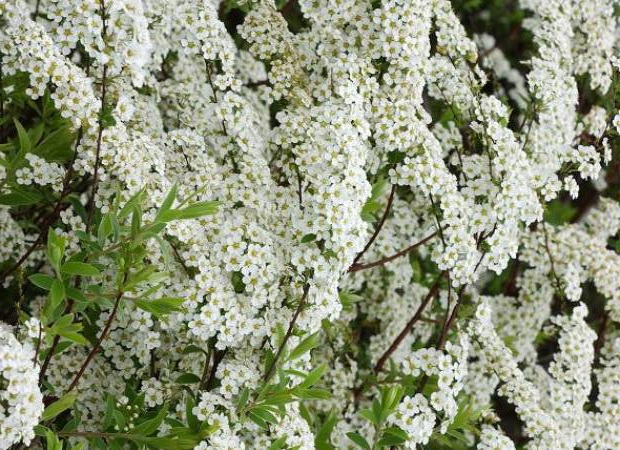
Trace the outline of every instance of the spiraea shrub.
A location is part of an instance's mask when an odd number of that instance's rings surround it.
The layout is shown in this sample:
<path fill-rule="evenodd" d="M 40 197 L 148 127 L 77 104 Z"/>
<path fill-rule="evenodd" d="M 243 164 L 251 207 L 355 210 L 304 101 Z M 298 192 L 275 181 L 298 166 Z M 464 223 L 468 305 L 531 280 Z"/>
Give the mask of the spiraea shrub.
<path fill-rule="evenodd" d="M 620 4 L 609 0 L 0 0 L 0 449 L 328 450 L 333 449 L 620 449 Z"/>

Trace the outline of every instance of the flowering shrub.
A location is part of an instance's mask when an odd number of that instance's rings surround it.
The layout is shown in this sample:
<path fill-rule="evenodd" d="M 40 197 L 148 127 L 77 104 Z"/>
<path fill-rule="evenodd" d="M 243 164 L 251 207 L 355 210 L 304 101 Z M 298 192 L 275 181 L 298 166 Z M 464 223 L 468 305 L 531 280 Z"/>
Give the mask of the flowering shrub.
<path fill-rule="evenodd" d="M 38 0 L 0 0 L 0 448 L 95 449 L 516 449 L 620 449 L 620 164 L 620 61 L 616 41 L 620 11 L 616 0 Z"/>

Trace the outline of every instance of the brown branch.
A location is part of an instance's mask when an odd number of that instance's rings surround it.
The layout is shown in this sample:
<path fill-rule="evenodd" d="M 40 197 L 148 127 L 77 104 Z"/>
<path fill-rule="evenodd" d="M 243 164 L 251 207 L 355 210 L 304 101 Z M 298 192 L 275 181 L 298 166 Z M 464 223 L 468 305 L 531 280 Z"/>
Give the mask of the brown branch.
<path fill-rule="evenodd" d="M 557 274 L 555 267 L 554 259 L 549 245 L 549 240 L 547 231 L 546 226 L 544 221 L 541 222 L 544 238 L 544 246 L 548 255 L 549 260 L 552 274 L 556 283 L 556 288 L 559 295 L 562 295 L 561 282 Z"/>
<path fill-rule="evenodd" d="M 351 266 L 355 266 L 357 263 L 374 242 L 385 223 L 391 209 L 396 189 L 396 185 L 392 185 L 387 204 L 383 214 L 369 241 L 366 244 L 362 251 L 357 255 L 353 261 Z"/>
<path fill-rule="evenodd" d="M 245 84 L 245 86 L 249 88 L 253 88 L 261 86 L 270 86 L 270 84 L 269 80 L 261 80 L 257 81 L 251 81 Z"/>
<path fill-rule="evenodd" d="M 218 368 L 225 355 L 226 355 L 227 349 L 223 349 L 225 350 L 219 352 L 216 350 L 214 350 L 214 358 L 213 356 L 214 361 L 210 371 L 209 377 L 206 383 L 207 391 L 212 389 L 216 374 Z"/>
<path fill-rule="evenodd" d="M 602 320 L 597 333 L 597 337 L 594 346 L 594 351 L 595 359 L 599 358 L 602 347 L 604 346 L 606 334 L 608 328 L 609 320 L 609 314 L 606 312 L 603 316 Z"/>
<path fill-rule="evenodd" d="M 209 370 L 211 355 L 213 349 L 214 348 L 210 346 L 208 351 L 205 355 L 205 362 L 204 366 L 203 371 L 199 385 L 199 391 L 203 390 L 207 384 L 209 374 Z"/>
<path fill-rule="evenodd" d="M 375 267 L 384 265 L 398 258 L 407 254 L 418 247 L 426 243 L 432 239 L 438 234 L 435 232 L 418 242 L 404 249 L 393 255 L 386 257 L 374 262 L 362 264 L 354 264 L 349 267 L 348 272 L 355 272 Z"/>
<path fill-rule="evenodd" d="M 168 242 L 170 245 L 176 258 L 181 265 L 184 271 L 187 275 L 190 275 L 190 271 L 175 245 L 170 241 L 168 239 Z"/>
<path fill-rule="evenodd" d="M 301 312 L 305 306 L 309 290 L 309 286 L 307 283 L 304 287 L 304 291 L 301 299 L 289 324 L 288 328 L 281 344 L 274 358 L 270 364 L 265 374 L 264 379 L 265 382 L 270 381 L 269 380 L 273 374 L 277 362 L 281 356 L 288 341 L 292 335 L 293 330 L 296 322 Z"/>
<path fill-rule="evenodd" d="M 103 341 L 106 339 L 116 315 L 122 298 L 124 293 L 123 287 L 127 280 L 128 276 L 128 271 L 125 272 L 121 286 L 117 294 L 113 308 L 108 318 L 104 328 L 98 339 L 80 368 L 67 390 L 67 393 L 76 387 L 88 366 L 99 350 Z"/>
<path fill-rule="evenodd" d="M 96 145 L 96 151 L 93 178 L 93 188 L 88 203 L 88 212 L 85 231 L 88 233 L 91 225 L 95 207 L 95 199 L 98 189 L 100 158 L 103 130 L 104 129 L 103 122 L 103 113 L 105 106 L 106 89 L 107 65 L 103 66 L 100 106 L 100 112 L 98 122 L 98 131 Z M 104 1 L 101 0 L 102 17 L 104 29 L 105 29 L 105 19 L 103 15 Z"/>
<path fill-rule="evenodd" d="M 382 369 L 385 363 L 400 345 L 405 338 L 411 331 L 416 323 L 420 319 L 425 308 L 438 293 L 440 285 L 440 280 L 446 275 L 447 271 L 442 271 L 430 288 L 426 296 L 412 317 L 403 329 L 394 340 L 390 346 L 379 359 L 374 368 L 374 373 L 379 373 Z"/>
<path fill-rule="evenodd" d="M 39 320 L 39 324 L 38 337 L 35 352 L 33 364 L 33 367 L 36 367 L 38 360 L 41 346 L 42 338 L 42 325 L 40 321 Z"/>
<path fill-rule="evenodd" d="M 459 309 L 462 302 L 463 295 L 466 284 L 460 287 L 457 295 L 457 299 L 454 307 L 450 315 L 443 328 L 438 340 L 436 348 L 439 349 L 443 349 L 447 339 L 448 334 L 456 318 Z"/>

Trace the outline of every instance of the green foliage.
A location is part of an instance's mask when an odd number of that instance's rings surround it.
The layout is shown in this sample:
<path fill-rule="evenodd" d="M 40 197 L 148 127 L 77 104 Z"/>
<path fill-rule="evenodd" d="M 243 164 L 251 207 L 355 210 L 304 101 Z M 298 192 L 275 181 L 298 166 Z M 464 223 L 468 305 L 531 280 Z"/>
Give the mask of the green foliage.
<path fill-rule="evenodd" d="M 359 447 L 365 449 L 373 449 L 388 448 L 394 445 L 401 444 L 407 440 L 407 435 L 404 431 L 397 427 L 385 427 L 386 419 L 395 411 L 405 392 L 402 386 L 396 385 L 382 387 L 380 397 L 373 399 L 371 407 L 360 411 L 359 415 L 372 424 L 374 429 L 374 440 L 371 444 L 357 432 L 353 432 L 347 433 L 348 438 L 352 441 Z"/>
<path fill-rule="evenodd" d="M 368 222 L 373 222 L 377 219 L 376 214 L 384 208 L 383 198 L 390 188 L 390 182 L 386 179 L 381 179 L 372 185 L 371 195 L 364 205 L 361 214 L 362 219 Z"/>

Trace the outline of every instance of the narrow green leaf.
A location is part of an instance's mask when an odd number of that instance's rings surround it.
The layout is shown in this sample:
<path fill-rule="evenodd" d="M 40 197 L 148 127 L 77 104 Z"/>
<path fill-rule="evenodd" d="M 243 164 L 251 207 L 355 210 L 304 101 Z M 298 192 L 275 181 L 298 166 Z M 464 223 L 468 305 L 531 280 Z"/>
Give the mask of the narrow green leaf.
<path fill-rule="evenodd" d="M 76 399 L 76 392 L 69 392 L 63 396 L 58 400 L 46 407 L 42 415 L 43 422 L 44 421 L 50 420 L 57 416 L 66 410 L 72 407 Z"/>
<path fill-rule="evenodd" d="M 165 403 L 159 410 L 154 418 L 145 421 L 135 426 L 131 433 L 147 436 L 155 432 L 163 422 L 168 412 L 168 407 Z"/>
<path fill-rule="evenodd" d="M 87 276 L 100 276 L 100 270 L 93 265 L 81 262 L 74 261 L 70 261 L 63 264 L 60 269 L 62 273 L 70 275 Z"/>
<path fill-rule="evenodd" d="M 64 299 L 65 297 L 64 285 L 60 280 L 55 279 L 52 284 L 50 291 L 49 299 L 50 307 L 50 312 L 56 309 Z"/>
<path fill-rule="evenodd" d="M 168 222 L 174 220 L 181 220 L 198 218 L 207 215 L 211 215 L 216 213 L 221 202 L 213 201 L 207 201 L 195 203 L 181 210 L 171 210 L 162 212 L 157 219 L 162 222 Z"/>
<path fill-rule="evenodd" d="M 330 411 L 330 413 L 327 417 L 319 430 L 316 435 L 315 440 L 316 443 L 329 443 L 331 434 L 337 421 L 337 416 L 334 411 Z"/>
<path fill-rule="evenodd" d="M 324 364 L 322 364 L 317 367 L 308 373 L 308 374 L 300 385 L 302 387 L 306 388 L 311 386 L 315 384 L 321 377 L 328 367 Z"/>
<path fill-rule="evenodd" d="M 62 444 L 61 442 L 54 432 L 50 430 L 49 429 L 46 433 L 46 449 L 49 450 L 62 450 Z"/>
<path fill-rule="evenodd" d="M 347 432 L 347 437 L 361 448 L 365 449 L 366 450 L 370 450 L 371 448 L 366 439 L 356 432 L 349 432 L 348 434 Z"/>
<path fill-rule="evenodd" d="M 170 210 L 173 204 L 176 199 L 178 188 L 177 183 L 174 183 L 172 187 L 162 203 L 161 207 L 160 207 L 156 217 L 156 221 L 159 220 L 160 215 L 165 212 Z"/>
<path fill-rule="evenodd" d="M 282 436 L 273 442 L 268 449 L 269 450 L 278 450 L 283 449 L 286 443 L 286 436 Z"/>
<path fill-rule="evenodd" d="M 200 377 L 192 373 L 187 372 L 189 373 L 184 373 L 178 377 L 175 381 L 175 383 L 180 384 L 192 384 L 199 383 L 201 379 L 200 378 Z"/>
<path fill-rule="evenodd" d="M 300 242 L 303 243 L 307 243 L 315 241 L 316 237 L 316 234 L 311 233 L 303 236 Z"/>
<path fill-rule="evenodd" d="M 27 132 L 18 120 L 14 118 L 13 120 L 17 131 L 20 147 L 20 153 L 24 154 L 30 151 L 32 147 L 31 141 L 29 136 Z"/>
<path fill-rule="evenodd" d="M 162 298 L 150 301 L 146 300 L 134 300 L 134 304 L 140 308 L 152 314 L 157 317 L 163 317 L 173 312 L 178 312 L 183 311 L 182 303 L 186 300 L 180 298 L 162 297 Z"/>
<path fill-rule="evenodd" d="M 319 345 L 319 333 L 315 333 L 301 341 L 301 343 L 294 348 L 289 355 L 289 360 L 293 360 L 298 358 Z"/>

